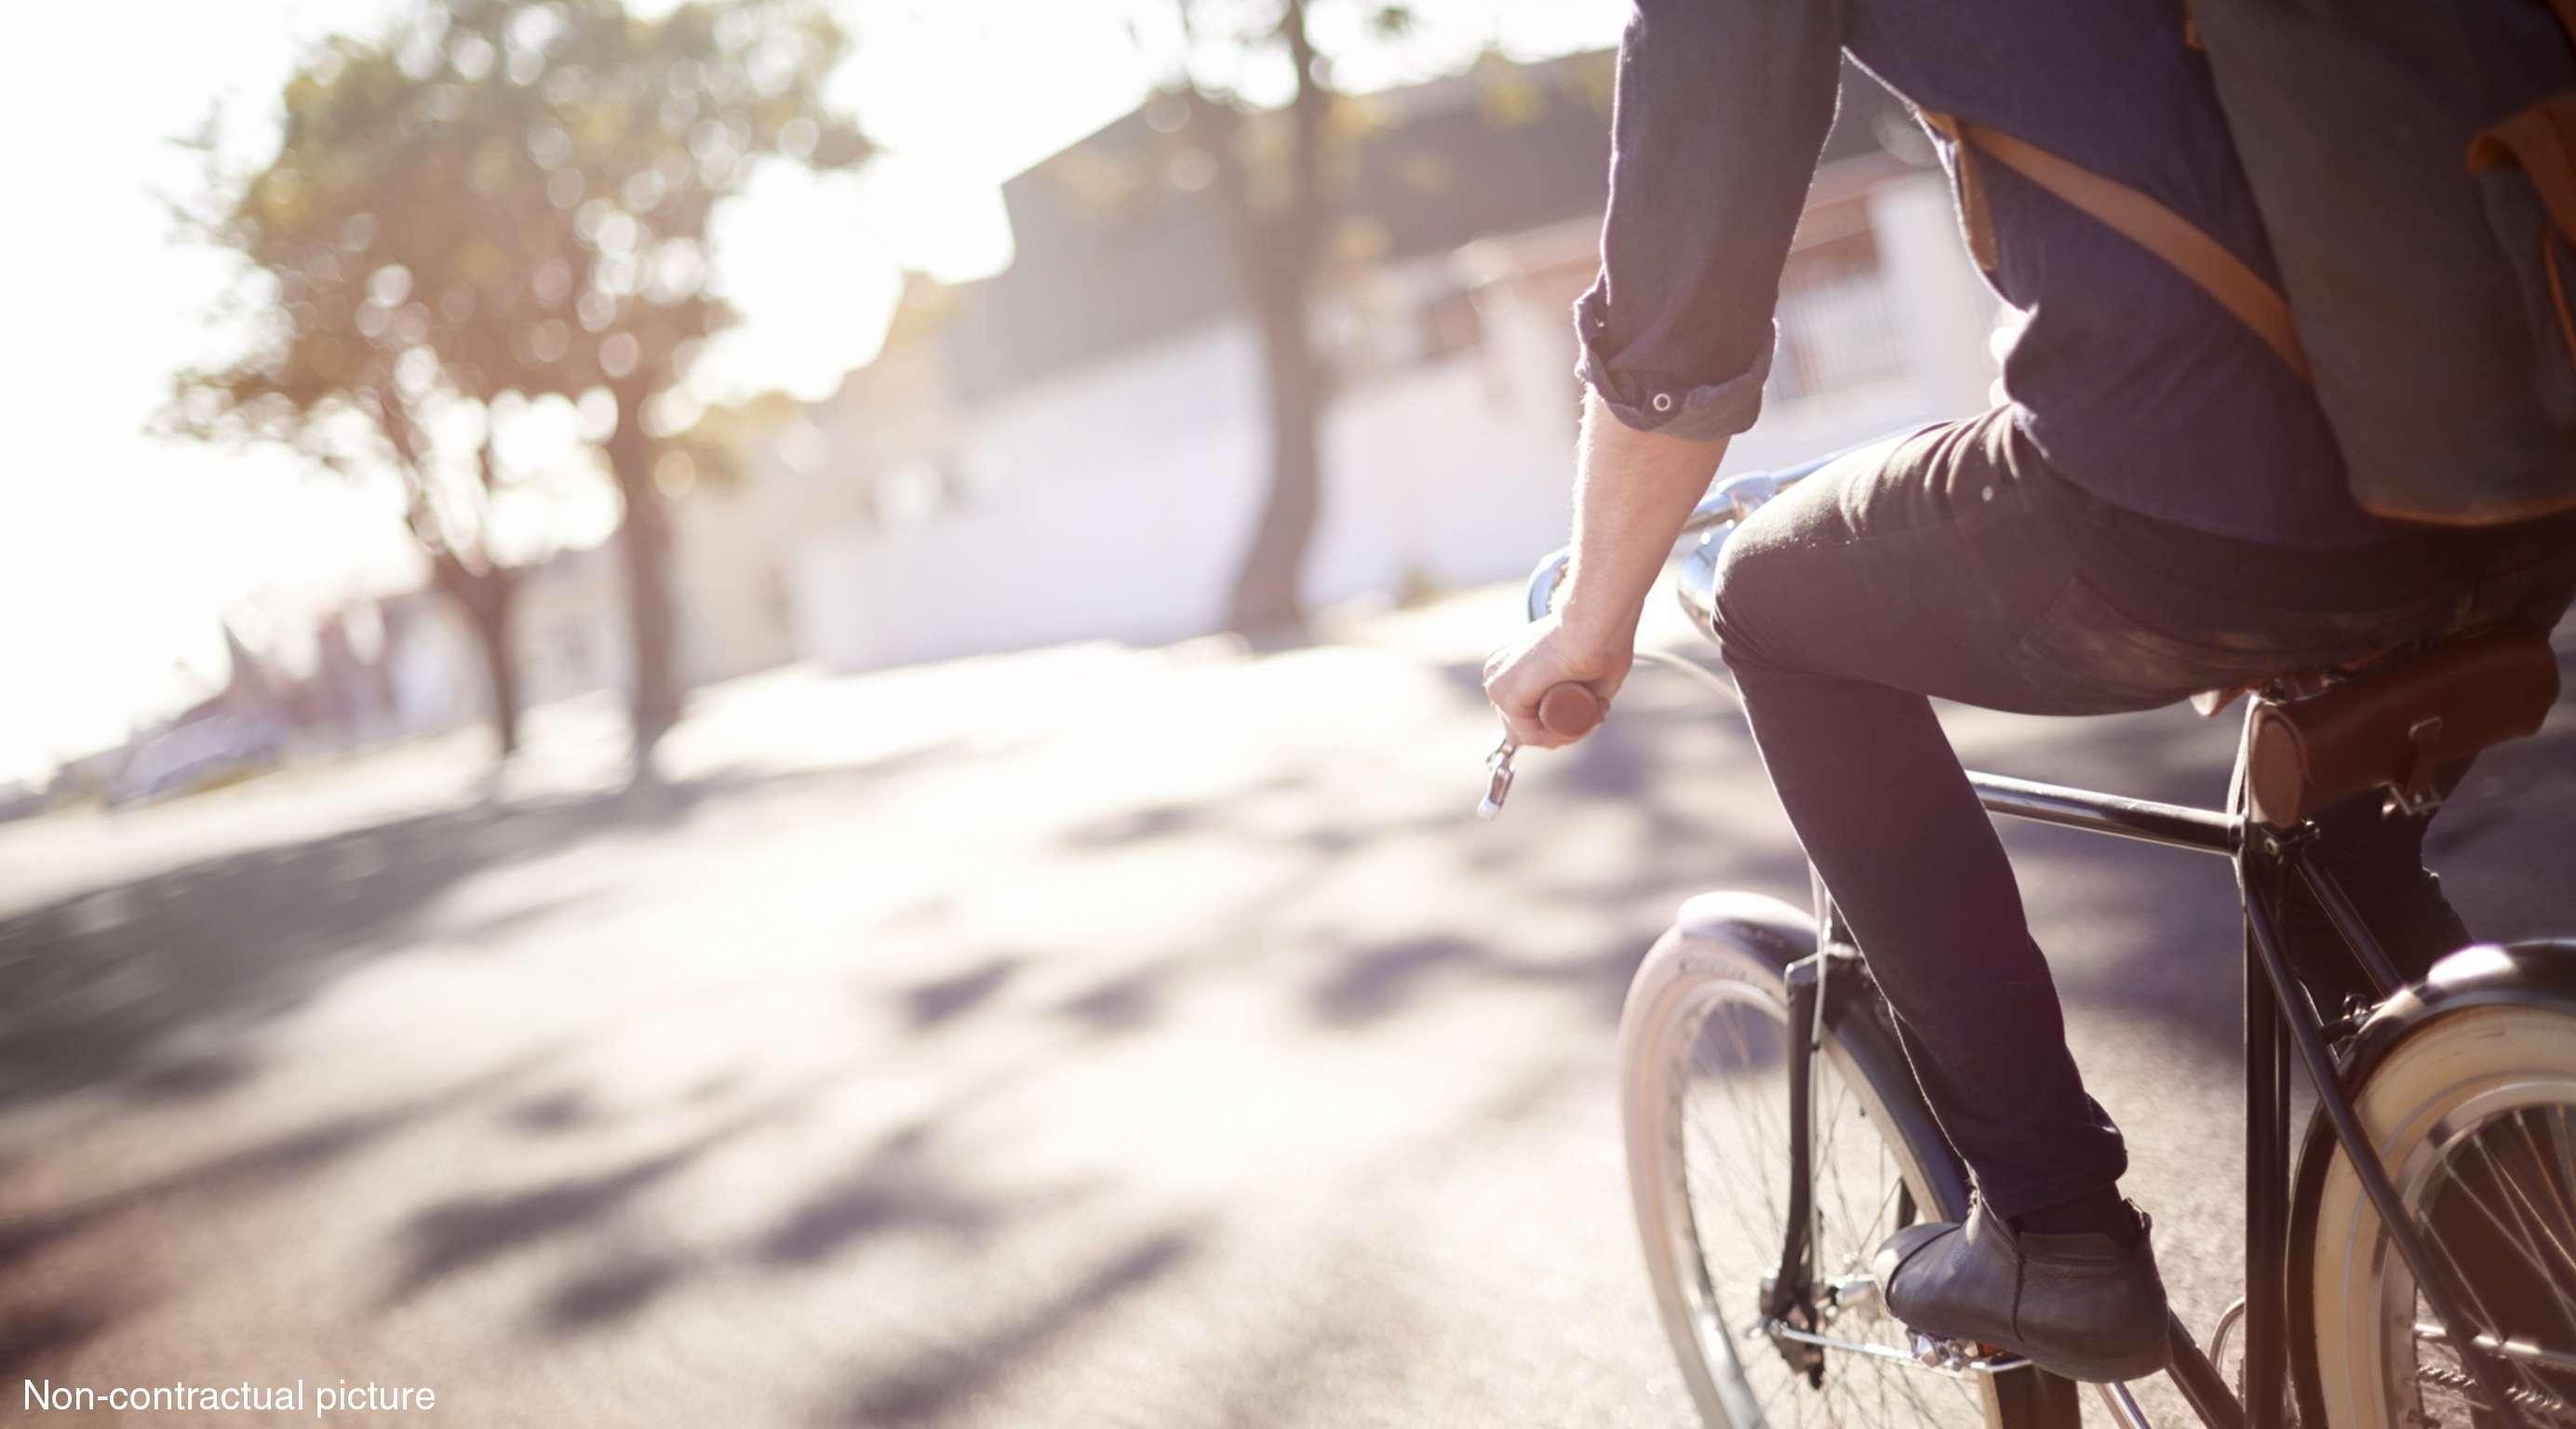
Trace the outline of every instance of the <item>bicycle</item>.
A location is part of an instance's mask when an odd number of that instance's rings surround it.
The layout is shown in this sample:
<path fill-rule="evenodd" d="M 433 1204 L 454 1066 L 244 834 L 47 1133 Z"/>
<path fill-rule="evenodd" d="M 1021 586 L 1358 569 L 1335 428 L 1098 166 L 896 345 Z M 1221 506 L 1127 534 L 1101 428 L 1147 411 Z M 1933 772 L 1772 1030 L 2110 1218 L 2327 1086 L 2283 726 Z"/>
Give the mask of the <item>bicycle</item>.
<path fill-rule="evenodd" d="M 2245 926 L 2246 1292 L 2214 1326 L 2206 1353 L 2174 1317 L 2167 1374 L 2211 1429 L 2576 1424 L 2576 939 L 2466 948 L 2406 984 L 2333 875 L 2312 856 L 2317 830 L 2303 817 L 2324 797 L 2378 788 L 2411 813 L 2439 802 L 2438 763 L 2537 730 L 2558 690 L 2546 632 L 2506 632 L 2446 643 L 2361 669 L 2287 674 L 2251 692 L 2227 809 L 2192 808 L 1978 773 L 1968 776 L 1989 812 L 2225 857 L 2235 865 Z M 2028 1429 L 2080 1423 L 2080 1389 L 2013 1356 L 1908 1331 L 1884 1311 L 1867 1266 L 1879 1241 L 1917 1218 L 1960 1220 L 1968 1211 L 1968 1175 L 1920 1095 L 1885 1004 L 1822 886 L 1811 874 L 1812 910 L 1751 893 L 1708 893 L 1687 901 L 1632 979 L 1620 1030 L 1621 1097 L 1631 1191 L 1658 1312 L 1702 1419 L 1732 1429 L 1791 1422 L 1969 1424 Z M 1736 525 L 1829 458 L 1786 472 L 1730 478 L 1698 505 L 1677 543 L 1677 593 L 1697 628 L 1710 633 L 1717 556 Z M 2283 898 L 2294 881 L 2312 894 L 2378 999 L 2330 1020 L 2282 941 Z M 1582 734 L 1603 712 L 1580 686 L 1558 686 L 1540 712 L 1560 734 Z M 2296 1059 L 2318 1100 L 2295 1162 L 2290 1157 L 2290 1063 Z M 1568 555 L 1543 559 L 1527 586 L 1530 619 L 1548 613 Z M 1513 776 L 1508 738 L 1489 761 L 1484 815 L 1499 813 Z M 2096 1386 L 2105 1406 L 2128 1429 L 2147 1423 L 2126 1386 Z M 1728 682 L 1681 656 L 1645 650 L 1639 660 L 1676 665 L 1733 698 Z M 2244 1363 L 2234 1388 L 2216 1367 L 2241 1319 Z M 1694 1116 L 1701 1095 L 1723 1096 L 1729 1115 Z"/>

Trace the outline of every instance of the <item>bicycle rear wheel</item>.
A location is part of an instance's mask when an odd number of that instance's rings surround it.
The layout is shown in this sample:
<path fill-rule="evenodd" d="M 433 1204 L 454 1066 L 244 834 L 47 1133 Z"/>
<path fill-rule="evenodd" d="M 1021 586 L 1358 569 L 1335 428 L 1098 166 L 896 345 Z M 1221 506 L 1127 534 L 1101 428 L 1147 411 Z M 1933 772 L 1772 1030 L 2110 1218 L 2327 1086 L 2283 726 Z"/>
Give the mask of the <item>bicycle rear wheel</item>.
<path fill-rule="evenodd" d="M 1646 959 L 1631 986 L 1621 1028 L 1622 1094 L 1631 1190 L 1660 1317 L 1703 1421 L 1731 1429 L 1798 1424 L 2024 1428 L 2078 1423 L 2074 1386 L 2026 1367 L 1992 1375 L 1953 1375 L 1848 1350 L 1825 1350 L 1819 1384 L 1791 1360 L 1804 1350 L 1761 1329 L 1761 1281 L 1776 1271 L 1784 1236 L 1789 1167 L 1787 966 L 1814 949 L 1813 921 L 1784 903 L 1748 894 L 1695 898 Z M 1878 1242 L 1911 1219 L 1958 1219 L 1966 1214 L 1966 1180 L 1926 1107 L 1873 991 L 1866 1000 L 1837 997 L 1812 1082 L 1816 1282 L 1864 1275 Z M 1830 1312 L 1818 1330 L 1834 1338 L 1902 1352 L 1906 1335 L 1893 1317 L 1859 1306 Z M 1864 977 L 1856 965 L 1834 976 Z"/>
<path fill-rule="evenodd" d="M 2353 1103 L 2430 1255 L 2451 1267 L 2479 1336 L 2503 1344 L 2495 1363 L 2525 1425 L 2576 1425 L 2576 1017 L 2556 1006 L 2505 1003 L 2443 1013 L 2410 1032 L 2369 1068 Z M 2333 1148 L 2310 1186 L 2300 1259 L 2306 1284 L 2293 1283 L 2312 1418 L 2325 1429 L 2466 1429 L 2492 1423 L 2455 1347 L 2448 1342 L 2345 1157 Z"/>

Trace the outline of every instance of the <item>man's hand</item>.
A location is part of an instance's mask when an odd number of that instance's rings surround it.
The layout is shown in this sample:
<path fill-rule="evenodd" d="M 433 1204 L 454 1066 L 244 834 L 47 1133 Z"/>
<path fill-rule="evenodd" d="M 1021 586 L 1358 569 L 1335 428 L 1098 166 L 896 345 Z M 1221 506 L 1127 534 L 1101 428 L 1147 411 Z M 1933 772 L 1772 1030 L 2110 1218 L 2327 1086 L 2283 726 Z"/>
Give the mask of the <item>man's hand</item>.
<path fill-rule="evenodd" d="M 1538 705 L 1547 692 L 1559 684 L 1576 683 L 1590 689 L 1607 706 L 1631 670 L 1634 644 L 1633 624 L 1622 631 L 1585 635 L 1553 615 L 1530 625 L 1518 639 L 1491 655 L 1484 666 L 1484 688 L 1514 742 L 1525 747 L 1551 748 L 1573 743 L 1539 723 Z"/>
<path fill-rule="evenodd" d="M 1574 742 L 1550 732 L 1538 721 L 1537 706 L 1548 690 L 1564 682 L 1585 685 L 1607 705 L 1630 671 L 1641 607 L 1683 524 L 1726 452 L 1726 440 L 1694 441 L 1629 429 L 1606 411 L 1597 396 L 1587 395 L 1576 487 L 1573 553 L 1556 613 L 1536 622 L 1486 661 L 1484 687 L 1515 744 L 1548 749 Z"/>

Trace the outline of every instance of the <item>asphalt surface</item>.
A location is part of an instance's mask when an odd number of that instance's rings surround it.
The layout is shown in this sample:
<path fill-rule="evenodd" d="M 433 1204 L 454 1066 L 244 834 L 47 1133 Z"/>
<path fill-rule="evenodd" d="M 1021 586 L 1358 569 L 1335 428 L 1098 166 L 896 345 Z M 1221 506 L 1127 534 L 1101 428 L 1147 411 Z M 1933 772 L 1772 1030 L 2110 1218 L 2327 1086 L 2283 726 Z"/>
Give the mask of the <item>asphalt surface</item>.
<path fill-rule="evenodd" d="M 1628 973 L 1681 898 L 1717 886 L 1800 894 L 1804 871 L 1740 728 L 1680 678 L 1641 672 L 1603 735 L 1567 757 L 1531 757 L 1502 821 L 1469 816 L 1490 731 L 1476 666 L 1513 617 L 1507 592 L 1358 623 L 1343 642 L 1275 654 L 1084 647 L 838 681 L 785 673 L 710 692 L 670 744 L 666 789 L 619 792 L 613 715 L 596 705 L 542 711 L 521 766 L 487 780 L 474 736 L 430 742 L 141 811 L 55 817 L 0 829 L 0 1423 L 310 1423 L 321 1387 L 430 1389 L 432 1411 L 324 1413 L 321 1423 L 1111 1426 L 1679 1425 L 1689 1412 L 1651 1316 L 1621 1182 L 1611 1037 Z M 2186 1316 L 2205 1328 L 2236 1283 L 2238 969 L 2230 886 L 2220 862 L 2039 828 L 2008 834 L 2093 1087 L 2130 1133 L 2134 1177 Z M 2437 829 L 2437 863 L 2483 935 L 2575 929 L 2576 709 L 2562 708 L 2546 736 L 2493 755 Z M 1972 765 L 2180 800 L 2218 797 L 2232 732 L 2178 711 L 2079 723 L 1959 713 L 1952 729 Z M 30 1413 L 22 1385 L 306 1384 L 291 1415 Z"/>

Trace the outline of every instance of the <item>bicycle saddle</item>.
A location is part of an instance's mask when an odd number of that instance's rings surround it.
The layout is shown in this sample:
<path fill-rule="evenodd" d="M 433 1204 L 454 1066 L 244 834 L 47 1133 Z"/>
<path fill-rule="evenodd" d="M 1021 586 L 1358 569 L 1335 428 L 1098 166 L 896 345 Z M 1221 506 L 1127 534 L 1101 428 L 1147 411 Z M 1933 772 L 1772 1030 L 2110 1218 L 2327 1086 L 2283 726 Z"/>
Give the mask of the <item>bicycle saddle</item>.
<path fill-rule="evenodd" d="M 2285 829 L 2340 799 L 2375 788 L 2388 789 L 2394 809 L 2423 813 L 2438 803 L 2437 778 L 2442 767 L 2494 745 L 2538 731 L 2561 688 L 2557 661 L 2546 631 L 2508 627 L 2373 660 L 2359 670 L 2299 672 L 2269 683 L 2255 701 L 2247 735 L 2247 779 L 2252 815 L 2259 824 Z"/>

